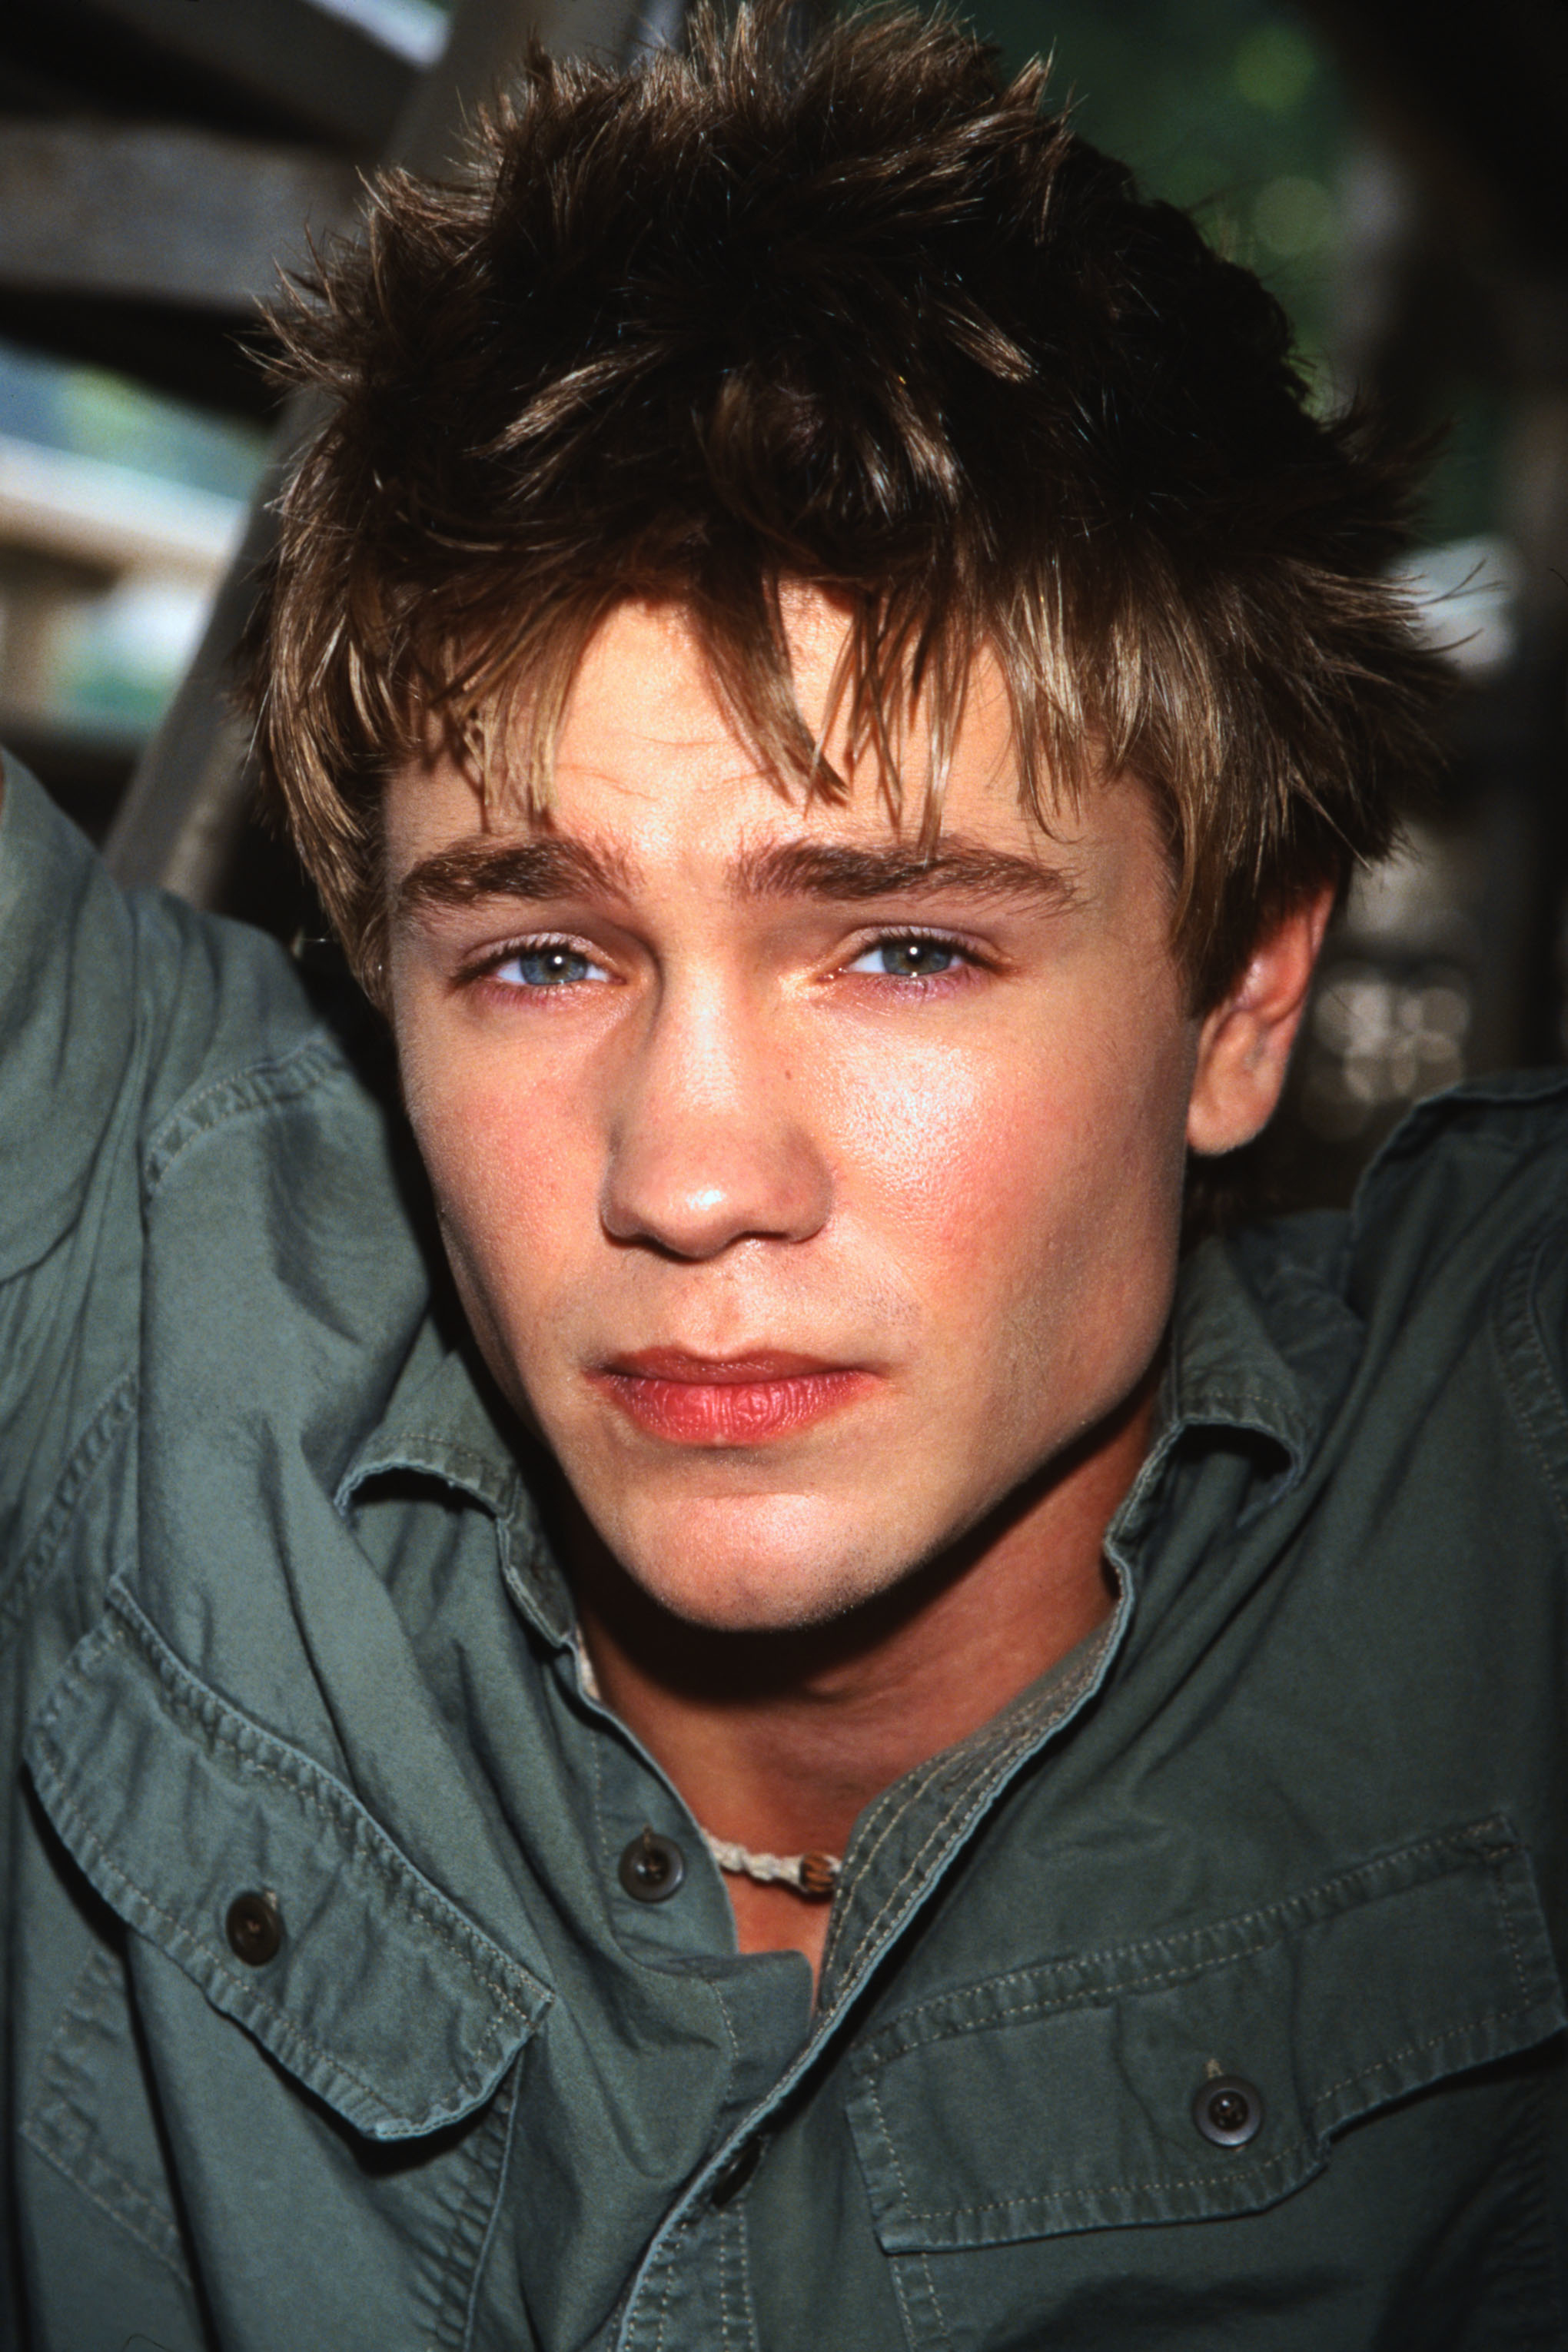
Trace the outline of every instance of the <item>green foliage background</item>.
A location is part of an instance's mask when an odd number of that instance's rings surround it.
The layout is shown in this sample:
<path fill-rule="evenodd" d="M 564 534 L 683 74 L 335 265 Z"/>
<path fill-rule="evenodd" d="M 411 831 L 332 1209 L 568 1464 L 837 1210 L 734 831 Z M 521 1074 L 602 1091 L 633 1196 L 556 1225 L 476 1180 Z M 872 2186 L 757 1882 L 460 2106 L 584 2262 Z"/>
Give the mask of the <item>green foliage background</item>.
<path fill-rule="evenodd" d="M 1014 65 L 1038 54 L 1053 61 L 1052 88 L 1086 137 L 1133 165 L 1145 190 L 1193 209 L 1223 249 L 1258 270 L 1290 311 L 1308 365 L 1321 372 L 1330 350 L 1342 182 L 1352 131 L 1352 113 L 1336 67 L 1300 16 L 1263 0 L 985 0 L 965 14 Z"/>

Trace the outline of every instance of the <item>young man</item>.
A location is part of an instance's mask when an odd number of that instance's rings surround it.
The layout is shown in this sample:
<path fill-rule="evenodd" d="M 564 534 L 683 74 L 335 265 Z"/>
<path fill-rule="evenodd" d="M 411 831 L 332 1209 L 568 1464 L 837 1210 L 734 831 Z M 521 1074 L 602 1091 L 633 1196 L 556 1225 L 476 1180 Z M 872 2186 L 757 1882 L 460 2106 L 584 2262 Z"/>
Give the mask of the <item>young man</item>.
<path fill-rule="evenodd" d="M 1416 1115 L 1346 1220 L 1316 1218 L 1178 1250 L 1187 1163 L 1240 1145 L 1272 1109 L 1330 902 L 1421 761 L 1433 676 L 1387 583 L 1401 484 L 1362 425 L 1308 414 L 1272 302 L 947 27 L 865 16 L 796 51 L 780 24 L 746 18 L 630 77 L 537 65 L 459 185 L 395 184 L 288 326 L 296 372 L 331 397 L 291 491 L 250 657 L 260 762 L 396 1051 L 403 1109 L 375 1082 L 374 1036 L 320 1017 L 280 952 L 171 903 L 126 905 L 15 767 L 5 801 L 5 1618 L 17 1766 L 6 1845 L 11 2332 L 58 2351 L 418 2345 L 697 2352 L 1537 2346 L 1563 2337 L 1562 1560 L 1567 1465 L 1560 1083 L 1474 1090 Z"/>

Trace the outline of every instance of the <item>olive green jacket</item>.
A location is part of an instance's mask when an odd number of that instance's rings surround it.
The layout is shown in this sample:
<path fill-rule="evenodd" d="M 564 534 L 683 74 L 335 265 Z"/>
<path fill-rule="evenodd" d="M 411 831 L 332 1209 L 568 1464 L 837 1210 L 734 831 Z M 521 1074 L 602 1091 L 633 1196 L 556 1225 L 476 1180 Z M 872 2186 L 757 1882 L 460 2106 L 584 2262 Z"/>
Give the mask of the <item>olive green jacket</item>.
<path fill-rule="evenodd" d="M 6 2275 L 0 2338 L 56 2352 L 633 2348 L 637 2352 L 1315 2352 L 1568 2344 L 1561 2273 L 1568 2172 L 1563 1993 L 1568 1088 L 1555 1076 L 1463 1093 L 1419 1111 L 1373 1172 L 1353 1217 L 1301 1220 L 1203 1247 L 1184 1273 L 1155 1444 L 1107 1542 L 1121 1596 L 1106 1631 L 974 1737 L 886 1791 L 858 1822 L 834 1911 L 817 2009 L 798 1955 L 739 1956 L 724 1888 L 677 1792 L 579 1680 L 569 1597 L 530 1507 L 525 1456 L 470 1362 L 428 1255 L 419 1180 L 362 1042 L 323 1020 L 280 950 L 165 900 L 126 904 L 29 780 L 12 766 L 0 838 L 0 1686 L 9 1784 L 3 1822 Z M 666 1901 L 638 1900 L 617 1865 L 646 1826 L 680 1848 L 685 1872 Z"/>

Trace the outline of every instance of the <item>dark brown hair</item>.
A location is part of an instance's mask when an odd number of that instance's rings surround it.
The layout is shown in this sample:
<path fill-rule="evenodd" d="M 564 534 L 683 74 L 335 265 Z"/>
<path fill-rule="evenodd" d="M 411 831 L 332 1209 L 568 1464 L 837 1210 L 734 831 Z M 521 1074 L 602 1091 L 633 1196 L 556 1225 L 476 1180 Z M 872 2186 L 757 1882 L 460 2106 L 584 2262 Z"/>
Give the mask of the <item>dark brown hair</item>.
<path fill-rule="evenodd" d="M 326 394 L 325 415 L 280 502 L 281 539 L 253 625 L 246 675 L 259 765 L 365 982 L 376 992 L 383 918 L 379 810 L 386 768 L 441 725 L 469 751 L 486 785 L 547 806 L 558 727 L 582 649 L 604 613 L 626 595 L 679 598 L 690 612 L 733 722 L 782 778 L 829 795 L 844 789 L 795 703 L 780 591 L 808 583 L 840 596 L 853 619 L 838 706 L 897 803 L 909 718 L 918 702 L 931 731 L 914 806 L 930 838 L 971 660 L 987 644 L 1006 675 L 1022 792 L 1041 819 L 1100 772 L 1131 770 L 1157 796 L 1173 847 L 1175 943 L 1201 1008 L 1225 993 L 1268 917 L 1388 845 L 1398 796 L 1425 763 L 1436 675 L 1387 575 L 1403 537 L 1408 471 L 1356 412 L 1326 421 L 1309 410 L 1281 310 L 1258 282 L 1047 110 L 1039 65 L 1005 83 L 991 51 L 949 21 L 870 10 L 796 42 L 784 10 L 699 16 L 686 47 L 624 72 L 535 57 L 449 185 L 388 174 L 374 187 L 366 228 L 279 306 L 284 376 Z"/>

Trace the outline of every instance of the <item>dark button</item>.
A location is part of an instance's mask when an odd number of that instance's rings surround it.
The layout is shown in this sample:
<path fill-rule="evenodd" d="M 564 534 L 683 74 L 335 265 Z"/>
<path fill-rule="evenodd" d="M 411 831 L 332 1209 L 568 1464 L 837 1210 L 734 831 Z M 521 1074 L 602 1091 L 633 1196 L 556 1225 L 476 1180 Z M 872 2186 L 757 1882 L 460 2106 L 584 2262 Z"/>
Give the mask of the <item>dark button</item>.
<path fill-rule="evenodd" d="M 710 2201 L 714 2208 L 722 2210 L 744 2189 L 755 2171 L 762 2153 L 761 2140 L 753 2139 L 743 2146 L 721 2169 L 710 2186 Z"/>
<path fill-rule="evenodd" d="M 1205 2083 L 1194 2100 L 1192 2113 L 1198 2130 L 1207 2140 L 1219 2147 L 1235 2147 L 1246 2145 L 1257 2135 L 1264 2120 L 1264 2101 L 1256 2084 L 1237 2076 L 1220 2076 Z"/>
<path fill-rule="evenodd" d="M 236 1956 L 247 1966 L 261 1967 L 274 1958 L 280 1948 L 283 1932 L 281 1916 L 275 1897 L 266 1893 L 246 1892 L 235 1898 L 226 1914 L 226 1931 L 228 1943 Z"/>
<path fill-rule="evenodd" d="M 624 1890 L 639 1903 L 655 1904 L 667 1900 L 678 1891 L 685 1877 L 685 1861 L 680 1847 L 673 1841 L 646 1827 L 624 1849 L 617 1872 Z"/>

